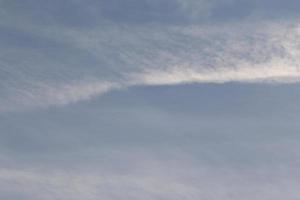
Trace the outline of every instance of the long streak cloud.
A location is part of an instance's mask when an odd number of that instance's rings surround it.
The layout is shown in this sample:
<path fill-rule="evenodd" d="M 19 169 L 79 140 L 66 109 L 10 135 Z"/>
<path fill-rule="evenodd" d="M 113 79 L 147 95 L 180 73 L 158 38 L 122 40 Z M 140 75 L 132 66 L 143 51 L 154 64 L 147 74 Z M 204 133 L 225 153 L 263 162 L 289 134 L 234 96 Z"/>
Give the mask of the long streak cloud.
<path fill-rule="evenodd" d="M 0 25 L 8 34 L 3 33 L 7 40 L 1 48 L 0 68 L 1 78 L 0 111 L 58 105 L 64 105 L 98 96 L 108 91 L 142 85 L 167 85 L 193 83 L 259 82 L 268 83 L 290 83 L 299 82 L 300 78 L 300 53 L 299 26 L 297 21 L 266 21 L 246 20 L 217 25 L 197 24 L 182 25 L 178 24 L 164 25 L 159 24 L 123 25 L 103 20 L 97 27 L 81 28 L 53 25 L 38 25 L 29 20 L 21 24 L 16 20 L 15 25 L 3 20 Z M 23 41 L 15 45 L 12 40 Z M 187 4 L 182 4 L 184 9 L 188 9 Z M 32 44 L 28 46 L 27 42 L 31 40 Z M 9 15 L 3 11 L 4 16 Z"/>

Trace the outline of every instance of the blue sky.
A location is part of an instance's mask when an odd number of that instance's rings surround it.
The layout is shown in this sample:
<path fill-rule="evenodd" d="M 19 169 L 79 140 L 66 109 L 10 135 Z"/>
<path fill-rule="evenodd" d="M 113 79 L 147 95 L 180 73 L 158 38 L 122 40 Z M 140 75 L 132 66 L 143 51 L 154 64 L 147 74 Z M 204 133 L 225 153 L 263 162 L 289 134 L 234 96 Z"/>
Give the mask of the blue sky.
<path fill-rule="evenodd" d="M 294 200 L 299 198 L 300 166 L 299 106 L 300 90 L 300 44 L 299 1 L 290 0 L 101 0 L 0 0 L 0 199 L 15 200 L 43 200 L 54 199 L 75 200 L 114 199 L 137 200 L 159 199 L 256 200 Z"/>

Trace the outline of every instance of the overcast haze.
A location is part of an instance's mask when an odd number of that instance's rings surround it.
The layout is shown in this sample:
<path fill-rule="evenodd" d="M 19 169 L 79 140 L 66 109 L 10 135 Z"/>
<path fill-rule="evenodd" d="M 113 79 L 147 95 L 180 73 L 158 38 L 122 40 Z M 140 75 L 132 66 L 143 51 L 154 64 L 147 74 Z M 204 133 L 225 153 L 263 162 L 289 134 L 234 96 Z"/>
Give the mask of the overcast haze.
<path fill-rule="evenodd" d="M 300 127 L 299 123 L 300 113 L 300 2 L 295 0 L 80 0 L 0 0 L 0 199 L 11 200 L 119 200 L 148 200 L 152 199 L 171 200 L 296 200 L 300 198 Z"/>

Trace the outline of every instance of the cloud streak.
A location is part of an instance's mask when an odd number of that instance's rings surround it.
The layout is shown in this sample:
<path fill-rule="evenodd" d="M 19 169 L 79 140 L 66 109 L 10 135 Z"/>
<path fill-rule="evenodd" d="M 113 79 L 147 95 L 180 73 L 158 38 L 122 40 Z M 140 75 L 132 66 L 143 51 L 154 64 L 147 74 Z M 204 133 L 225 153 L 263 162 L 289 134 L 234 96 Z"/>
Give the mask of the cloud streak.
<path fill-rule="evenodd" d="M 6 193 L 8 194 L 19 193 L 23 198 L 27 196 L 31 199 L 41 199 L 45 200 L 54 198 L 61 199 L 97 199 L 101 198 L 108 199 L 122 198 L 127 199 L 151 199 L 157 197 L 168 199 L 184 199 L 192 200 L 201 198 L 237 200 L 241 198 L 248 199 L 266 198 L 267 199 L 293 199 L 298 197 L 299 193 L 295 188 L 299 181 L 297 178 L 298 174 L 296 169 L 291 168 L 287 171 L 274 167 L 270 169 L 263 168 L 259 169 L 237 169 L 222 167 L 217 167 L 195 164 L 185 162 L 185 164 L 180 163 L 178 159 L 173 161 L 152 160 L 144 157 L 139 159 L 140 164 L 139 168 L 136 172 L 121 174 L 123 173 L 108 172 L 99 167 L 96 171 L 92 170 L 64 170 L 12 169 L 0 168 L 0 196 Z"/>
<path fill-rule="evenodd" d="M 221 26 L 170 26 L 166 27 L 156 26 L 121 27 L 113 24 L 104 24 L 102 30 L 97 29 L 89 30 L 79 30 L 57 27 L 46 27 L 40 30 L 33 26 L 34 34 L 49 42 L 54 41 L 65 49 L 62 53 L 64 57 L 57 59 L 57 55 L 49 55 L 37 52 L 41 47 L 44 52 L 44 46 L 38 46 L 30 49 L 18 50 L 10 47 L 12 54 L 8 54 L 7 59 L 2 59 L 2 70 L 4 78 L 2 86 L 4 92 L 1 95 L 1 110 L 8 110 L 12 108 L 31 107 L 45 107 L 55 105 L 62 105 L 92 98 L 111 90 L 143 85 L 165 85 L 195 83 L 224 83 L 228 82 L 267 83 L 294 83 L 300 81 L 299 62 L 300 55 L 299 48 L 299 29 L 297 23 L 257 23 L 245 21 L 245 24 L 237 23 Z M 85 55 L 94 60 L 85 67 L 81 66 L 81 60 L 88 59 Z M 78 53 L 78 57 L 69 53 L 70 49 L 75 49 Z M 9 59 L 12 56 L 22 58 L 17 62 Z M 17 71 L 23 65 L 28 66 L 27 70 Z"/>
<path fill-rule="evenodd" d="M 278 20 L 261 20 L 251 17 L 238 21 L 232 21 L 224 23 L 217 23 L 212 19 L 210 24 L 204 23 L 188 23 L 184 24 L 168 23 L 130 23 L 130 19 L 122 23 L 109 19 L 102 15 L 93 17 L 99 19 L 94 26 L 72 26 L 65 24 L 58 24 L 55 20 L 46 24 L 42 24 L 32 19 L 25 9 L 20 12 L 11 14 L 2 9 L 3 20 L 0 21 L 3 44 L 0 49 L 0 73 L 1 79 L 0 110 L 3 111 L 63 105 L 93 98 L 112 90 L 142 85 L 166 85 L 196 83 L 224 83 L 228 82 L 265 83 L 295 83 L 299 82 L 300 73 L 299 24 L 296 19 Z M 200 15 L 212 18 L 216 8 L 222 5 L 218 0 L 212 3 L 205 1 L 196 1 L 176 1 L 176 5 L 185 13 L 190 13 L 191 22 Z M 112 3 L 104 1 L 100 4 L 106 8 L 116 9 Z M 160 14 L 161 10 L 157 10 L 154 3 L 153 12 L 146 17 L 151 18 L 153 13 Z M 3 8 L 10 9 L 8 2 L 2 1 Z M 52 12 L 43 14 L 46 19 L 51 19 Z M 175 3 L 165 1 L 167 7 Z M 236 2 L 222 2 L 234 6 Z M 18 11 L 16 4 L 9 5 Z M 71 6 L 79 6 L 73 2 Z M 139 6 L 147 4 L 143 1 Z M 199 4 L 204 6 L 195 6 Z"/>

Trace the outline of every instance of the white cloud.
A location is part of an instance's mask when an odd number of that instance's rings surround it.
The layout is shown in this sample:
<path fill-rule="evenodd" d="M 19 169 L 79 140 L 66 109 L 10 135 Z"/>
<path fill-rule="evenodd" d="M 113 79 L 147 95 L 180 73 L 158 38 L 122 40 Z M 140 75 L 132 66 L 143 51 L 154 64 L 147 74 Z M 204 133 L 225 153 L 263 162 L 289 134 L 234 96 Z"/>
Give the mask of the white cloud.
<path fill-rule="evenodd" d="M 141 85 L 167 85 L 187 83 L 224 83 L 234 81 L 240 82 L 289 83 L 299 82 L 300 72 L 300 47 L 298 22 L 260 22 L 245 21 L 240 23 L 235 23 L 217 26 L 213 25 L 171 26 L 162 27 L 154 25 L 140 26 L 121 26 L 108 23 L 104 23 L 101 29 L 95 28 L 86 30 L 49 26 L 42 28 L 31 24 L 22 30 L 28 32 L 34 31 L 33 35 L 55 42 L 66 48 L 72 48 L 90 55 L 95 59 L 95 63 L 84 66 L 76 63 L 77 55 L 72 56 L 66 55 L 69 59 L 55 60 L 35 49 L 25 50 L 10 50 L 14 55 L 21 58 L 17 63 L 2 63 L 3 69 L 9 72 L 9 80 L 3 86 L 5 93 L 0 95 L 1 110 L 18 109 L 24 107 L 44 107 L 56 105 L 62 105 L 92 98 L 111 90 Z M 70 66 L 71 62 L 76 66 Z"/>
<path fill-rule="evenodd" d="M 87 100 L 91 98 L 102 94 L 113 89 L 117 89 L 121 87 L 117 83 L 103 82 L 96 80 L 88 80 L 90 81 L 68 82 L 64 84 L 49 83 L 51 84 L 40 82 L 42 83 L 34 83 L 34 86 L 32 88 L 28 88 L 20 89 L 19 92 L 7 98 L 3 103 L 4 105 L 0 107 L 0 111 L 5 111 L 31 108 L 40 107 L 50 106 L 55 105 L 64 105 L 82 100 Z"/>
<path fill-rule="evenodd" d="M 299 70 L 295 68 L 273 67 L 267 68 L 264 67 L 260 68 L 250 68 L 232 69 L 228 69 L 208 70 L 204 72 L 200 72 L 194 71 L 188 68 L 182 68 L 163 71 L 150 71 L 143 74 L 138 74 L 134 76 L 138 79 L 137 84 L 154 85 L 168 85 L 190 83 L 224 83 L 233 81 L 253 83 L 257 82 L 272 83 L 295 83 L 300 81 L 300 75 Z"/>

